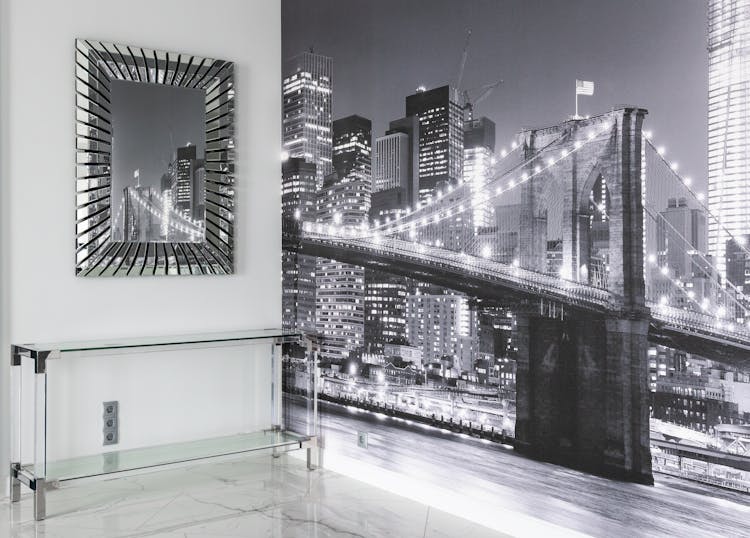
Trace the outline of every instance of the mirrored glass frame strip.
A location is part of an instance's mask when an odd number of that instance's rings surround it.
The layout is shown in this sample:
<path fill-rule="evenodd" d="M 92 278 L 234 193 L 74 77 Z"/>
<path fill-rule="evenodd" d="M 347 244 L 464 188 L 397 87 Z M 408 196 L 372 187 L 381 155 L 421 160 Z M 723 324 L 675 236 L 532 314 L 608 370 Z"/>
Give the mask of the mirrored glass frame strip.
<path fill-rule="evenodd" d="M 80 39 L 75 42 L 76 156 L 76 274 L 84 277 L 115 276 L 233 274 L 235 169 L 234 164 L 234 95 L 233 62 L 136 47 Z M 202 242 L 145 242 L 115 241 L 112 237 L 111 168 L 113 130 L 110 85 L 112 80 L 176 86 L 203 90 L 205 94 L 205 147 L 206 187 L 205 235 Z"/>

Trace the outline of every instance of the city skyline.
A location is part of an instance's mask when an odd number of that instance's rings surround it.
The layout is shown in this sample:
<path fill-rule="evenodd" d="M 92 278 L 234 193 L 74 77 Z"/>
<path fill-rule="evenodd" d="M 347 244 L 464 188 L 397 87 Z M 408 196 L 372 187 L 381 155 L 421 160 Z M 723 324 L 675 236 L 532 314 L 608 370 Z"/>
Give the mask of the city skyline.
<path fill-rule="evenodd" d="M 497 151 L 508 146 L 513 135 L 523 127 L 553 125 L 573 114 L 575 79 L 593 80 L 597 86 L 593 96 L 580 98 L 581 114 L 602 113 L 623 102 L 648 108 L 646 123 L 660 144 L 668 144 L 668 157 L 679 162 L 680 168 L 705 190 L 707 163 L 707 88 L 706 13 L 703 1 L 627 2 L 605 4 L 583 0 L 561 4 L 540 2 L 431 2 L 428 10 L 418 3 L 384 1 L 375 6 L 336 2 L 305 10 L 299 0 L 286 0 L 282 5 L 284 22 L 282 53 L 285 60 L 310 48 L 333 59 L 333 119 L 357 113 L 373 121 L 373 138 L 384 135 L 390 121 L 404 117 L 404 98 L 421 85 L 429 89 L 455 82 L 468 28 L 472 30 L 462 88 L 475 89 L 503 78 L 503 83 L 475 109 L 474 117 L 488 116 L 497 126 Z M 408 28 L 419 20 L 427 30 Z M 369 50 L 368 60 L 364 62 L 360 50 Z M 579 25 L 587 31 L 573 32 L 568 30 Z M 679 82 L 680 92 L 668 89 Z M 451 29 L 430 33 L 429 28 Z"/>
<path fill-rule="evenodd" d="M 132 183 L 133 172 L 138 169 L 142 186 L 160 187 L 161 178 L 174 158 L 177 148 L 191 144 L 195 146 L 197 158 L 203 158 L 205 151 L 205 94 L 203 90 L 118 80 L 112 80 L 111 85 L 112 106 L 119 112 L 112 115 L 113 142 L 112 153 L 112 191 L 117 191 Z"/>
<path fill-rule="evenodd" d="M 590 459 L 621 420 L 598 412 L 575 413 L 576 406 L 602 410 L 628 385 L 638 394 L 628 403 L 628 449 L 635 454 L 628 471 L 635 481 L 652 481 L 652 467 L 666 473 L 672 463 L 655 444 L 678 437 L 717 450 L 735 450 L 713 435 L 718 424 L 738 425 L 738 438 L 750 432 L 750 383 L 743 353 L 702 337 L 689 343 L 679 334 L 707 334 L 744 343 L 750 318 L 742 291 L 721 283 L 708 251 L 708 214 L 704 209 L 706 178 L 691 173 L 691 164 L 706 160 L 706 85 L 697 84 L 675 96 L 675 80 L 663 81 L 664 60 L 675 59 L 669 69 L 697 60 L 689 72 L 706 82 L 705 35 L 699 38 L 700 50 L 671 50 L 663 56 L 642 54 L 653 42 L 643 36 L 669 11 L 644 9 L 638 21 L 622 14 L 624 2 L 598 10 L 585 0 L 572 4 L 566 15 L 585 11 L 594 26 L 589 35 L 574 32 L 553 15 L 527 20 L 540 6 L 532 1 L 509 15 L 520 28 L 495 39 L 495 46 L 521 33 L 526 22 L 549 31 L 525 49 L 512 42 L 522 78 L 505 97 L 518 101 L 497 105 L 505 86 L 469 109 L 450 81 L 408 83 L 413 77 L 451 64 L 447 49 L 456 46 L 456 68 L 466 38 L 463 21 L 496 9 L 499 3 L 461 2 L 384 3 L 359 11 L 348 2 L 333 2 L 320 9 L 305 9 L 295 0 L 284 4 L 284 36 L 283 54 L 294 59 L 282 73 L 283 129 L 282 201 L 284 224 L 284 325 L 290 328 L 316 328 L 325 396 L 333 402 L 369 410 L 385 408 L 400 416 L 503 443 L 510 437 L 519 452 L 539 443 L 547 460 L 600 469 Z M 575 72 L 565 47 L 591 38 L 615 21 L 620 25 L 589 60 L 600 74 Z M 702 114 L 699 144 L 689 129 L 675 129 L 673 138 L 648 122 L 655 117 L 691 122 Z M 572 118 L 575 79 L 595 82 L 594 97 L 581 97 L 580 117 Z M 618 330 L 586 311 L 588 301 L 606 309 L 617 303 Z M 476 41 L 486 41 L 487 24 L 473 24 L 464 81 L 480 75 L 468 71 Z M 488 84 L 494 82 L 485 54 L 481 68 Z M 570 74 L 570 91 L 562 104 L 560 88 Z M 604 363 L 623 365 L 615 376 L 606 373 Z M 554 41 L 554 55 L 534 54 Z M 686 27 L 674 22 L 659 38 Z M 548 85 L 538 79 L 545 68 L 551 72 Z M 402 27 L 413 27 L 413 33 L 393 37 Z M 687 149 L 692 162 L 674 156 Z M 680 36 L 695 46 L 696 35 Z M 687 420 L 662 420 L 683 413 Z M 458 404 L 480 394 L 479 402 Z M 643 98 L 613 99 L 641 93 Z M 556 15 L 560 6 L 544 5 Z M 414 53 L 429 48 L 429 57 Z M 632 317 L 620 317 L 633 306 Z"/>

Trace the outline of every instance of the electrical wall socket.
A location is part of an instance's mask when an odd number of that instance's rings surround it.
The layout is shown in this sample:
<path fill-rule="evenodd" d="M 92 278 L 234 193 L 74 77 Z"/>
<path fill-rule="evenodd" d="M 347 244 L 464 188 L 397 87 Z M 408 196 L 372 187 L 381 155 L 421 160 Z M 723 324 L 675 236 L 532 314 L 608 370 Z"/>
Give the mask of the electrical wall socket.
<path fill-rule="evenodd" d="M 117 401 L 109 401 L 107 402 L 103 402 L 103 431 L 103 445 L 108 445 L 117 444 L 119 441 L 119 406 Z"/>
<path fill-rule="evenodd" d="M 357 437 L 357 443 L 360 448 L 368 449 L 368 434 L 365 432 L 358 432 Z"/>

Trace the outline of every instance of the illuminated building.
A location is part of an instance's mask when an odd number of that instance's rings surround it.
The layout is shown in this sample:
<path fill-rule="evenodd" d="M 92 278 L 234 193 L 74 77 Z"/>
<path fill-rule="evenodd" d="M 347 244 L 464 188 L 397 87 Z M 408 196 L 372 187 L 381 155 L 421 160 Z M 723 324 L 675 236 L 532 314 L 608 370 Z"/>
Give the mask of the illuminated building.
<path fill-rule="evenodd" d="M 161 185 L 162 207 L 161 205 L 162 215 L 160 229 L 160 234 L 163 239 L 169 239 L 170 229 L 170 216 L 173 209 L 172 190 L 173 175 L 166 173 L 161 176 Z"/>
<path fill-rule="evenodd" d="M 436 288 L 425 293 L 417 292 L 406 297 L 406 337 L 411 345 L 422 349 L 424 363 L 442 363 L 448 358 L 451 365 L 444 365 L 447 376 L 452 376 L 447 371 L 452 370 L 456 377 L 463 371 L 472 371 L 478 350 L 477 321 L 476 312 L 469 307 L 467 296 L 449 292 L 439 293 Z"/>
<path fill-rule="evenodd" d="M 750 295 L 750 255 L 744 247 L 734 240 L 729 240 L 726 245 L 726 262 L 727 280 L 733 284 L 746 295 Z M 750 242 L 750 235 L 741 236 L 744 240 L 744 246 Z"/>
<path fill-rule="evenodd" d="M 371 121 L 359 116 L 350 116 L 333 122 L 333 172 L 326 176 L 317 198 L 317 221 L 321 224 L 355 226 L 367 221 L 370 206 L 371 184 Z M 350 352 L 364 346 L 364 289 L 365 271 L 362 267 L 333 260 L 318 258 L 316 266 L 316 331 L 321 337 L 320 352 L 323 359 L 345 360 Z"/>
<path fill-rule="evenodd" d="M 393 120 L 389 124 L 389 128 L 386 132 L 386 136 L 398 133 L 404 134 L 408 136 L 408 145 L 407 152 L 408 158 L 407 171 L 405 179 L 405 184 L 407 188 L 406 195 L 408 205 L 413 207 L 418 198 L 419 184 L 419 165 L 420 131 L 420 119 L 416 116 L 409 116 Z"/>
<path fill-rule="evenodd" d="M 713 215 L 718 216 L 719 222 L 712 220 L 709 224 L 709 247 L 722 278 L 726 278 L 726 246 L 730 238 L 727 231 L 736 237 L 743 237 L 750 232 L 750 10 L 750 0 L 708 0 L 709 91 L 708 100 L 708 206 Z"/>
<path fill-rule="evenodd" d="M 383 191 L 395 188 L 408 189 L 409 165 L 409 136 L 403 133 L 393 133 L 375 139 L 373 155 L 373 192 Z"/>
<path fill-rule="evenodd" d="M 282 85 L 283 109 L 282 134 L 283 148 L 290 157 L 300 157 L 316 165 L 316 183 L 320 188 L 325 177 L 332 169 L 332 118 L 331 114 L 332 88 L 332 58 L 310 52 L 300 53 L 286 62 L 284 67 Z"/>
<path fill-rule="evenodd" d="M 315 314 L 316 258 L 291 250 L 282 252 L 282 320 L 284 329 L 294 329 L 311 332 L 315 331 Z M 316 165 L 301 158 L 290 158 L 282 163 L 282 216 L 286 227 L 292 222 L 314 221 L 317 213 L 316 198 Z"/>
<path fill-rule="evenodd" d="M 370 120 L 357 115 L 353 115 L 338 119 L 333 122 L 333 151 L 332 162 L 333 168 L 340 178 L 349 181 L 362 181 L 370 188 L 372 179 L 372 125 Z"/>
<path fill-rule="evenodd" d="M 316 269 L 316 329 L 321 338 L 320 351 L 322 358 L 340 361 L 346 359 L 350 352 L 364 346 L 364 269 L 358 266 L 327 259 L 318 259 Z"/>
<path fill-rule="evenodd" d="M 480 196 L 490 177 L 494 158 L 495 136 L 495 123 L 485 117 L 464 122 L 463 176 L 463 181 L 470 183 L 472 194 L 472 203 L 475 207 L 472 216 L 474 227 L 486 227 L 492 224 L 494 208 L 489 207 L 481 201 Z"/>
<path fill-rule="evenodd" d="M 323 183 L 324 177 L 332 171 L 332 131 L 331 100 L 332 58 L 310 52 L 302 53 L 286 61 L 283 68 L 282 87 L 283 110 L 282 123 L 282 138 L 283 148 L 289 158 L 282 168 L 282 215 L 288 219 L 293 219 L 299 214 L 300 220 L 315 220 L 317 209 L 317 190 Z M 282 258 L 282 303 L 284 328 L 308 331 L 315 331 L 315 301 L 316 257 L 285 251 Z"/>
<path fill-rule="evenodd" d="M 317 209 L 316 204 L 317 191 L 316 186 L 316 165 L 301 158 L 290 157 L 282 163 L 282 217 L 285 219 L 306 221 L 315 219 Z"/>
<path fill-rule="evenodd" d="M 443 86 L 430 90 L 419 88 L 415 94 L 406 97 L 406 116 L 416 116 L 419 120 L 419 201 L 425 201 L 443 186 L 459 184 L 463 176 L 463 109 L 459 92 L 454 88 Z"/>
<path fill-rule="evenodd" d="M 385 344 L 405 338 L 406 332 L 406 297 L 408 292 L 405 278 L 374 270 L 367 270 L 365 282 L 365 339 L 368 350 L 373 353 L 383 352 Z"/>
<path fill-rule="evenodd" d="M 172 190 L 173 209 L 186 217 L 192 217 L 193 209 L 193 202 L 194 178 L 198 163 L 196 156 L 196 146 L 190 144 L 186 146 L 177 148 L 175 159 L 171 166 L 174 176 Z"/>
<path fill-rule="evenodd" d="M 396 218 L 404 213 L 406 209 L 411 203 L 410 189 L 409 148 L 409 136 L 404 133 L 392 133 L 376 139 L 373 154 L 373 189 L 370 215 L 372 220 L 383 222 L 388 218 Z"/>
<path fill-rule="evenodd" d="M 193 174 L 192 212 L 192 218 L 196 221 L 205 221 L 206 186 L 206 169 L 204 159 L 198 159 L 195 164 Z"/>
<path fill-rule="evenodd" d="M 707 247 L 706 218 L 703 210 L 689 207 L 684 198 L 670 198 L 667 204 L 667 208 L 660 212 L 660 218 L 656 228 L 657 264 L 652 267 L 648 285 L 654 297 L 667 296 L 669 304 L 683 308 L 698 310 L 705 299 L 712 303 L 716 300 L 717 288 L 715 270 L 712 265 L 713 258 L 706 253 Z M 681 284 L 681 288 L 674 288 L 673 279 Z M 664 267 L 668 268 L 666 275 L 662 272 Z"/>
<path fill-rule="evenodd" d="M 699 253 L 706 254 L 706 217 L 702 210 L 688 207 L 686 200 L 682 198 L 678 199 L 673 198 L 668 200 L 668 205 L 666 209 L 660 212 L 661 218 L 657 230 L 657 249 L 659 257 L 659 265 L 668 267 L 675 277 L 680 278 L 692 276 L 694 272 L 692 265 L 693 255 Z"/>

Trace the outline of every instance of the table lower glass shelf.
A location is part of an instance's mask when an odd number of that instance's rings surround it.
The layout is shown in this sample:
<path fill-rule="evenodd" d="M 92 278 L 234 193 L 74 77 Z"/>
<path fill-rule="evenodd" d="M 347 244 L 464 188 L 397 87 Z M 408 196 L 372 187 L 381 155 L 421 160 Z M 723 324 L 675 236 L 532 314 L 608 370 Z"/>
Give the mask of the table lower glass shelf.
<path fill-rule="evenodd" d="M 64 481 L 172 464 L 273 448 L 302 448 L 304 443 L 310 441 L 311 437 L 288 431 L 266 430 L 236 435 L 137 448 L 47 462 L 46 467 L 47 481 L 55 480 Z M 34 476 L 34 464 L 22 466 L 22 473 Z"/>

